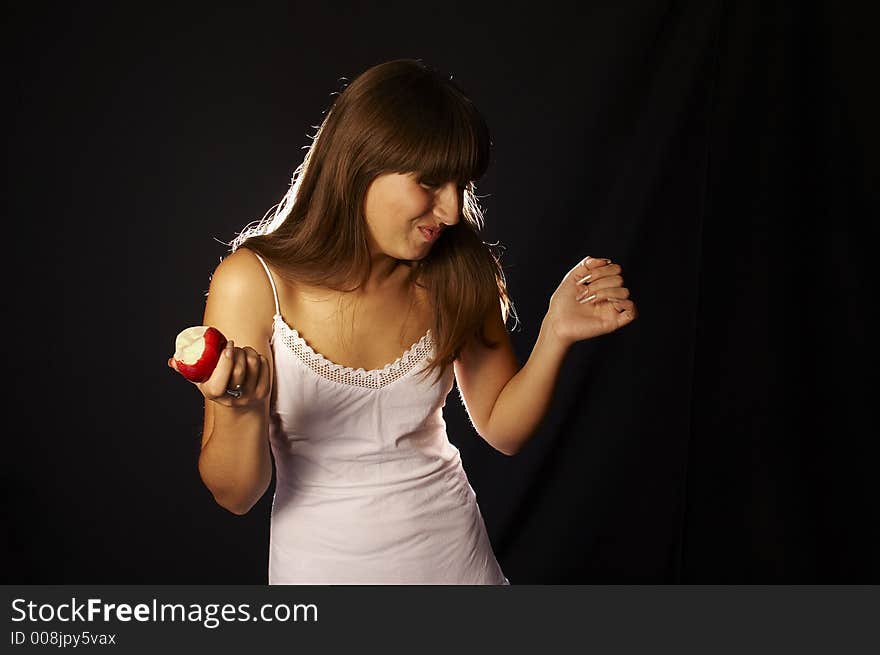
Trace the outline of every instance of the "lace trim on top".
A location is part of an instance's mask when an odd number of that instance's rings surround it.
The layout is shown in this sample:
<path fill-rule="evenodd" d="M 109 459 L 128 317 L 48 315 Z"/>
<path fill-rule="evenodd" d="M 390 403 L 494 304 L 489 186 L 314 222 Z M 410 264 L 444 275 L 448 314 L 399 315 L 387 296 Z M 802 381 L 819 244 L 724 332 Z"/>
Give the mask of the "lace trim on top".
<path fill-rule="evenodd" d="M 274 320 L 282 329 L 282 341 L 298 358 L 318 374 L 330 380 L 348 385 L 377 389 L 388 385 L 403 377 L 418 365 L 429 352 L 433 343 L 430 329 L 399 358 L 380 369 L 366 370 L 360 367 L 356 369 L 332 362 L 316 351 L 299 335 L 298 331 L 287 324 L 279 313 L 275 313 Z"/>

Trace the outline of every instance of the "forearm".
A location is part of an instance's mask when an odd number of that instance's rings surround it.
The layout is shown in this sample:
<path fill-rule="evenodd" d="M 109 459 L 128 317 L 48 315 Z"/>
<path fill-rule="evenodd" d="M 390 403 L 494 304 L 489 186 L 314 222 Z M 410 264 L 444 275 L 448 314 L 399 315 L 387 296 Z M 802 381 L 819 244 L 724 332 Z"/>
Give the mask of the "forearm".
<path fill-rule="evenodd" d="M 199 471 L 203 481 L 219 504 L 235 514 L 245 514 L 265 492 L 271 479 L 271 458 L 268 441 L 268 422 L 262 411 L 244 411 L 218 406 L 215 410 L 215 422 L 209 438 L 203 447 L 199 459 Z"/>
<path fill-rule="evenodd" d="M 569 346 L 555 338 L 544 320 L 537 341 L 527 362 L 517 374 L 513 376 L 503 388 L 492 409 L 484 439 L 500 451 L 509 455 L 516 454 L 534 433 L 548 410 L 561 366 Z"/>

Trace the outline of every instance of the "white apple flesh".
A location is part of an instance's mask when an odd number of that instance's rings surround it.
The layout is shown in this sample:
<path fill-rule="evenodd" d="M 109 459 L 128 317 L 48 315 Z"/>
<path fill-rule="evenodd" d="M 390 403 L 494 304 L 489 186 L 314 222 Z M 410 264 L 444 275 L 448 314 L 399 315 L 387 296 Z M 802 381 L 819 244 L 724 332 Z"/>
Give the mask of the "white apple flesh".
<path fill-rule="evenodd" d="M 227 342 L 225 336 L 216 328 L 208 326 L 193 326 L 185 329 L 178 334 L 175 340 L 175 352 L 173 357 L 177 370 L 188 380 L 199 383 L 206 381 L 212 374 Z"/>

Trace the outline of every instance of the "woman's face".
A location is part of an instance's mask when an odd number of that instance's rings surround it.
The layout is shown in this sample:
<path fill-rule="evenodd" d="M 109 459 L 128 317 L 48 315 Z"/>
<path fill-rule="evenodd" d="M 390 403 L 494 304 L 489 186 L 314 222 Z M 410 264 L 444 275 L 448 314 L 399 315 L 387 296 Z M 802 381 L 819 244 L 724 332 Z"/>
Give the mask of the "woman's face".
<path fill-rule="evenodd" d="M 456 224 L 459 219 L 464 189 L 455 182 L 427 180 L 420 182 L 417 173 L 391 173 L 378 176 L 368 188 L 365 203 L 365 216 L 370 250 L 373 255 L 383 253 L 396 259 L 415 260 L 425 257 L 438 238 L 442 238 L 442 230 Z M 435 234 L 432 239 L 427 238 L 420 227 L 432 229 Z"/>

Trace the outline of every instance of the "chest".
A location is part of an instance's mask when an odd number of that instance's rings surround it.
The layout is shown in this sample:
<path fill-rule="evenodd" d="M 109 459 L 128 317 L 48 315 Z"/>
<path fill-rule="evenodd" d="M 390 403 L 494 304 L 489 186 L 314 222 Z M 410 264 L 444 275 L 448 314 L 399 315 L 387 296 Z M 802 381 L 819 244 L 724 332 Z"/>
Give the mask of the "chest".
<path fill-rule="evenodd" d="M 313 350 L 331 362 L 356 369 L 375 370 L 395 361 L 424 336 L 431 326 L 433 317 L 423 292 L 417 288 L 377 293 L 360 297 L 327 290 L 315 291 L 289 287 L 279 290 L 279 302 L 283 319 L 289 327 L 294 328 Z"/>

